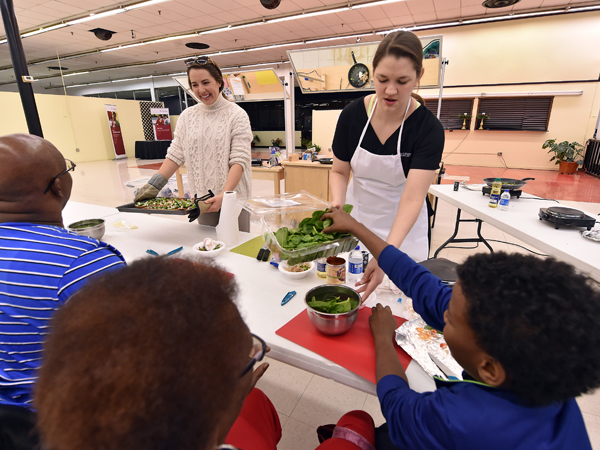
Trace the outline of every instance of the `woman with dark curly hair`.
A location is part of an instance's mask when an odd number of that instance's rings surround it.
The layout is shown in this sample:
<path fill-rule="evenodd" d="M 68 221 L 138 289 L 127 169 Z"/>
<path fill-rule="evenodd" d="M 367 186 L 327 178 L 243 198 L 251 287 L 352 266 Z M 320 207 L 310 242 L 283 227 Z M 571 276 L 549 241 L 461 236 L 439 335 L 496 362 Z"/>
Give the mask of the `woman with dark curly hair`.
<path fill-rule="evenodd" d="M 213 449 L 225 442 L 248 449 L 275 450 L 282 433 L 277 414 L 267 397 L 253 386 L 267 368 L 266 362 L 253 372 L 253 367 L 265 354 L 266 344 L 248 330 L 233 301 L 238 290 L 231 275 L 217 268 L 183 260 L 156 258 L 137 261 L 125 269 L 95 280 L 76 293 L 54 317 L 52 330 L 45 346 L 44 360 L 36 390 L 35 402 L 43 444 L 46 450 L 93 450 Z M 245 424 L 226 439 L 243 406 Z"/>
<path fill-rule="evenodd" d="M 458 267 L 458 280 L 453 289 L 398 249 L 382 240 L 342 210 L 336 209 L 322 218 L 333 218 L 334 225 L 323 232 L 343 231 L 353 233 L 367 246 L 391 280 L 413 301 L 413 307 L 430 326 L 443 332 L 451 354 L 464 369 L 464 381 L 445 381 L 436 378 L 437 391 L 420 394 L 411 390 L 405 373 L 396 355 L 393 338 L 397 326 L 390 309 L 379 304 L 373 308 L 370 324 L 375 341 L 377 392 L 393 443 L 402 449 L 513 450 L 517 449 L 592 450 L 576 397 L 600 387 L 600 292 L 595 284 L 568 264 L 551 258 L 543 259 L 528 255 L 495 252 L 474 254 Z"/>

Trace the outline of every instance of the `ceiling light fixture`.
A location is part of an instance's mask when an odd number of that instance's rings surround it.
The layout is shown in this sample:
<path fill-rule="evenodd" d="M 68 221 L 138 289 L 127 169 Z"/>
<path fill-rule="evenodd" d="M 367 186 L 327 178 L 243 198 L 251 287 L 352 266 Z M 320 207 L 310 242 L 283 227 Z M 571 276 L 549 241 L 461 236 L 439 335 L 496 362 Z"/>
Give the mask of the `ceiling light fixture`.
<path fill-rule="evenodd" d="M 148 0 L 150 1 L 141 2 L 130 6 L 120 7 L 113 10 L 106 11 L 99 13 L 93 13 L 81 18 L 72 20 L 65 23 L 60 23 L 47 27 L 21 34 L 21 38 L 24 38 L 51 31 L 65 27 L 85 22 L 118 14 L 132 10 L 165 2 L 171 0 Z M 7 43 L 7 39 L 0 40 L 0 45 Z"/>
<path fill-rule="evenodd" d="M 132 44 L 121 46 L 113 48 L 105 49 L 100 51 L 101 53 L 108 52 L 130 48 L 140 46 L 145 44 L 143 41 L 142 43 Z"/>
<path fill-rule="evenodd" d="M 91 73 L 88 71 L 83 71 L 81 72 L 77 72 L 68 74 L 64 74 L 63 77 L 65 77 L 79 75 Z"/>
<path fill-rule="evenodd" d="M 126 12 L 124 8 L 120 9 L 116 9 L 96 14 L 93 13 L 86 17 L 80 19 L 76 19 L 65 23 L 67 26 L 74 25 L 101 18 L 103 18 L 119 14 Z"/>
<path fill-rule="evenodd" d="M 67 24 L 66 23 L 62 23 L 46 28 L 41 28 L 38 30 L 26 33 L 21 36 L 23 38 L 43 33 L 57 29 L 62 28 L 67 26 Z"/>
<path fill-rule="evenodd" d="M 318 11 L 310 13 L 304 13 L 285 17 L 274 19 L 267 20 L 266 23 L 270 24 L 283 22 L 285 21 L 294 20 L 313 17 L 335 13 L 347 11 L 351 8 L 347 7 L 343 7 L 341 8 L 337 8 L 329 10 Z"/>
<path fill-rule="evenodd" d="M 160 3 L 162 3 L 170 0 L 148 0 L 150 1 L 143 2 L 133 5 L 124 7 L 123 9 L 128 10 L 126 11 L 131 10 L 137 9 L 142 7 L 151 6 Z"/>

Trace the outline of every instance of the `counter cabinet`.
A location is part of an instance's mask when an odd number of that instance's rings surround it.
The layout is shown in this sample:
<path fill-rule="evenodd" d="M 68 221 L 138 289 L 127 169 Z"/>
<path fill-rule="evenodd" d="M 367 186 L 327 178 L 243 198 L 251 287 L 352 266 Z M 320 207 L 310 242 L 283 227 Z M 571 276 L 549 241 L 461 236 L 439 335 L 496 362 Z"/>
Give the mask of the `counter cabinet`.
<path fill-rule="evenodd" d="M 298 192 L 304 190 L 331 203 L 331 195 L 329 187 L 329 177 L 332 165 L 324 164 L 317 162 L 302 161 L 292 162 L 282 162 L 285 172 L 285 192 Z"/>

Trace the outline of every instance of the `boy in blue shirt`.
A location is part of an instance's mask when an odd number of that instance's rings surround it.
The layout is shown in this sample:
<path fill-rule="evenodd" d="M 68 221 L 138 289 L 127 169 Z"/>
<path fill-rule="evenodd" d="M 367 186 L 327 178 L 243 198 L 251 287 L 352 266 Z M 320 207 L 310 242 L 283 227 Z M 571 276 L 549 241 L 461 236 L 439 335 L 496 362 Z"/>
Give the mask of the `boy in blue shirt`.
<path fill-rule="evenodd" d="M 495 253 L 473 255 L 457 268 L 458 280 L 454 288 L 449 287 L 399 250 L 383 241 L 342 210 L 333 207 L 323 218 L 333 218 L 334 224 L 323 232 L 343 231 L 352 233 L 366 245 L 388 276 L 402 291 L 413 299 L 413 307 L 429 325 L 443 332 L 452 355 L 464 369 L 464 381 L 443 381 L 436 378 L 437 391 L 420 393 L 411 390 L 394 348 L 395 321 L 389 308 L 379 304 L 373 308 L 370 324 L 375 342 L 377 391 L 383 413 L 387 420 L 391 441 L 401 449 L 451 450 L 558 449 L 592 449 L 575 397 L 600 386 L 600 293 L 591 281 L 563 262 L 518 254 Z M 366 276 L 357 284 L 364 284 Z"/>

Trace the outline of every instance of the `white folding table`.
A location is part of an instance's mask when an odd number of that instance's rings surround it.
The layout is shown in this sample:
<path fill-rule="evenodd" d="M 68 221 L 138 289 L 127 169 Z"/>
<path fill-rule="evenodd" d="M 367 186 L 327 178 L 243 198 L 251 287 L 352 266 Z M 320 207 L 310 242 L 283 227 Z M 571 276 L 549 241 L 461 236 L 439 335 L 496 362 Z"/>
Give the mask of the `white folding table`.
<path fill-rule="evenodd" d="M 566 227 L 561 227 L 557 230 L 552 223 L 540 220 L 538 213 L 539 209 L 559 205 L 556 201 L 542 199 L 524 192 L 519 199 L 511 199 L 508 211 L 502 211 L 498 208 L 492 208 L 488 207 L 489 197 L 484 195 L 479 191 L 472 191 L 462 187 L 457 191 L 453 191 L 453 185 L 431 185 L 429 189 L 430 193 L 483 221 L 548 254 L 573 265 L 581 272 L 600 282 L 600 243 L 581 237 L 582 228 Z M 598 218 L 598 212 L 584 212 L 589 215 Z"/>
<path fill-rule="evenodd" d="M 344 368 L 297 344 L 277 335 L 276 331 L 305 309 L 304 296 L 310 288 L 325 283 L 315 272 L 300 280 L 291 280 L 267 263 L 258 261 L 254 258 L 227 251 L 217 257 L 216 262 L 235 275 L 240 290 L 238 303 L 242 316 L 252 332 L 262 337 L 271 348 L 269 357 L 371 394 L 377 393 L 374 384 Z M 106 222 L 106 233 L 102 240 L 112 245 L 122 253 L 128 263 L 147 256 L 146 250 L 151 249 L 162 255 L 183 245 L 185 252 L 192 251 L 192 246 L 207 237 L 216 238 L 215 229 L 185 220 L 173 220 L 160 215 L 121 213 L 115 209 L 69 201 L 63 213 L 64 223 L 68 224 L 80 220 L 94 218 L 104 218 Z M 419 392 L 435 390 L 434 382 L 417 363 L 411 362 L 406 371 L 411 387 Z M 402 306 L 397 303 L 398 296 L 384 287 L 376 291 L 378 301 L 386 301 L 397 315 Z M 122 220 L 135 225 L 138 229 L 114 228 L 113 223 Z M 298 293 L 287 305 L 281 307 L 281 300 L 292 289 Z M 257 236 L 247 233 L 240 233 L 241 243 Z"/>

